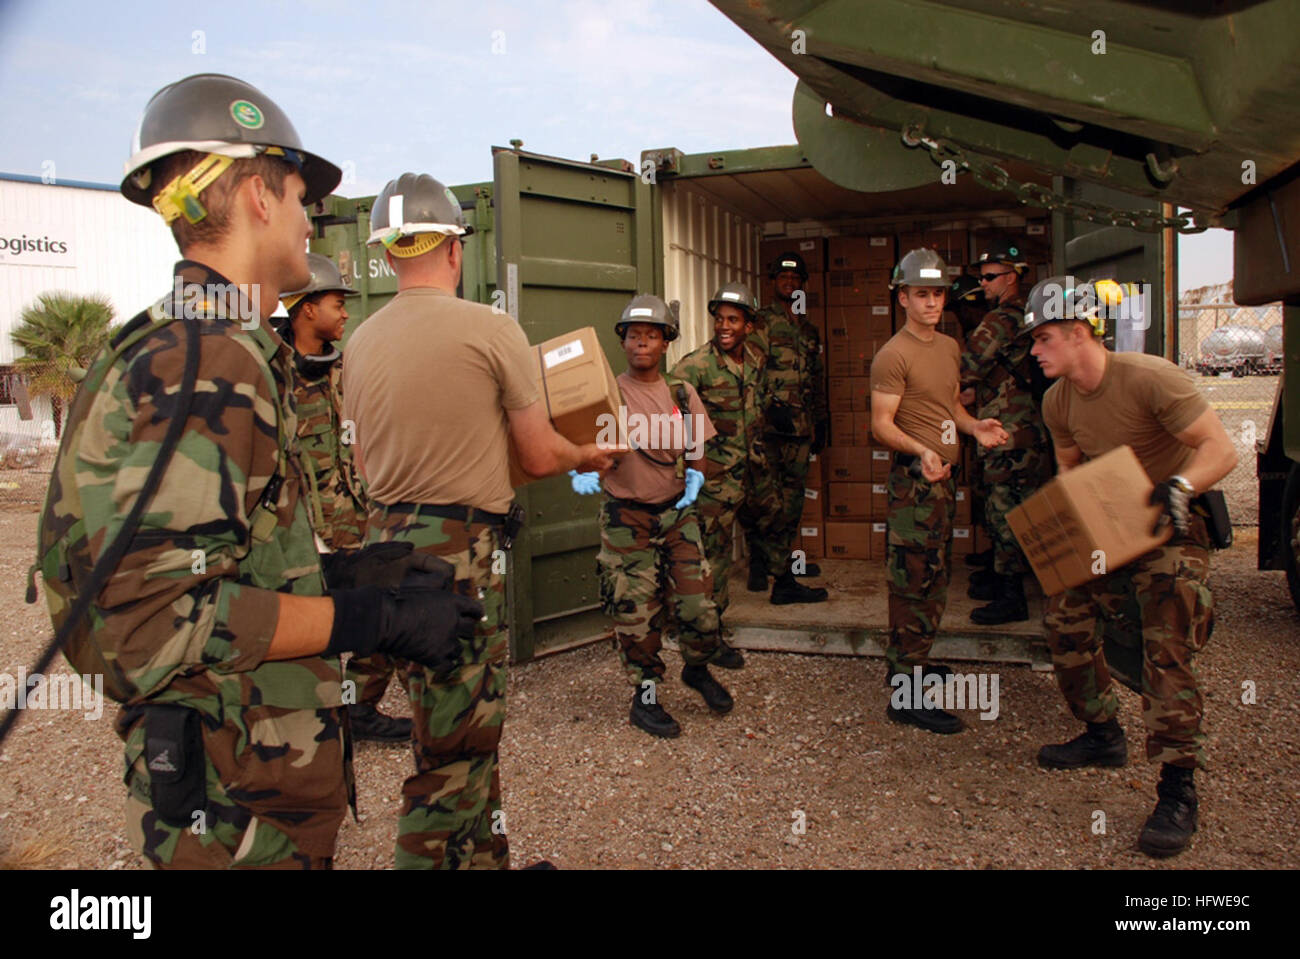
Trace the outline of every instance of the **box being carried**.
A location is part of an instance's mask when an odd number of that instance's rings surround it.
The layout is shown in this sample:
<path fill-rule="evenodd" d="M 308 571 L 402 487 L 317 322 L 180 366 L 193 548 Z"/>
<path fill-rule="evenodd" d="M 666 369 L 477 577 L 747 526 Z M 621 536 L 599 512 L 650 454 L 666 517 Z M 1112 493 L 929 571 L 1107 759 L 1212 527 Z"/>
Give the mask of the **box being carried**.
<path fill-rule="evenodd" d="M 1173 534 L 1168 526 L 1159 536 L 1150 535 L 1161 507 L 1147 505 L 1154 486 L 1130 446 L 1124 445 L 1058 476 L 1007 515 L 1008 523 L 1034 569 L 1045 594 L 1052 595 L 1112 572 L 1167 541 Z"/>
<path fill-rule="evenodd" d="M 550 419 L 558 432 L 574 444 L 581 445 L 608 440 L 620 446 L 627 445 L 619 425 L 620 390 L 593 327 L 586 327 L 548 340 L 531 348 L 538 388 Z M 537 479 L 521 471 L 512 447 L 510 467 L 511 485 L 516 488 Z"/>

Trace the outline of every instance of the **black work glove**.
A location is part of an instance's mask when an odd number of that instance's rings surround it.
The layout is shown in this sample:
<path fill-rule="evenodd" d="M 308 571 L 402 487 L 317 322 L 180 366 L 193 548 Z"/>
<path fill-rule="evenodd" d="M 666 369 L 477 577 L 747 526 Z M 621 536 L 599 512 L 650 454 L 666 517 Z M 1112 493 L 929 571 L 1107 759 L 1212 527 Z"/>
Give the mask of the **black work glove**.
<path fill-rule="evenodd" d="M 767 415 L 769 426 L 776 432 L 784 434 L 795 434 L 795 428 L 793 409 L 786 403 L 774 403 L 768 408 Z"/>
<path fill-rule="evenodd" d="M 820 454 L 826 445 L 829 422 L 823 419 L 814 425 L 814 436 L 811 451 L 814 455 Z"/>
<path fill-rule="evenodd" d="M 363 586 L 331 593 L 334 603 L 334 619 L 326 656 L 350 651 L 361 657 L 383 653 L 410 660 L 431 669 L 439 679 L 447 678 L 461 664 L 464 647 L 462 640 L 472 638 L 484 612 L 482 604 L 437 585 L 437 574 L 410 573 L 401 587 Z"/>
<path fill-rule="evenodd" d="M 1190 503 L 1193 491 L 1181 477 L 1174 477 L 1157 485 L 1150 496 L 1149 504 L 1164 507 L 1152 530 L 1152 535 L 1159 535 L 1164 528 L 1172 522 L 1176 535 L 1187 535 L 1189 528 Z"/>
<path fill-rule="evenodd" d="M 408 571 L 419 571 L 435 574 L 440 578 L 436 588 L 445 588 L 454 580 L 454 568 L 446 561 L 430 555 L 414 551 L 412 543 L 393 541 L 369 545 L 359 550 L 340 551 L 321 555 L 322 568 L 327 586 L 331 591 L 370 585 L 389 587 L 401 586 Z M 421 580 L 426 585 L 430 584 L 427 580 Z"/>

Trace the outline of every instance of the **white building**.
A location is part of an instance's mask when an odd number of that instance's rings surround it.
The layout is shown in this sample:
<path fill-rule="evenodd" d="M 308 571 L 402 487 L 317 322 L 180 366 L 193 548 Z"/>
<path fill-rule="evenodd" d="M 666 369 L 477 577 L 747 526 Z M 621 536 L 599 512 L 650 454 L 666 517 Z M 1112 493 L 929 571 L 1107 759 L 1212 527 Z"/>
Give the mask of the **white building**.
<path fill-rule="evenodd" d="M 9 335 L 19 322 L 21 311 L 44 292 L 63 291 L 79 294 L 103 293 L 114 306 L 114 323 L 124 322 L 162 296 L 171 284 L 172 267 L 180 257 L 170 232 L 156 213 L 122 198 L 116 185 L 66 181 L 47 184 L 37 177 L 0 173 L 0 448 L 8 435 L 41 436 L 52 441 L 52 420 L 47 399 L 33 400 L 33 421 L 21 421 L 9 389 L 14 360 L 20 352 Z"/>

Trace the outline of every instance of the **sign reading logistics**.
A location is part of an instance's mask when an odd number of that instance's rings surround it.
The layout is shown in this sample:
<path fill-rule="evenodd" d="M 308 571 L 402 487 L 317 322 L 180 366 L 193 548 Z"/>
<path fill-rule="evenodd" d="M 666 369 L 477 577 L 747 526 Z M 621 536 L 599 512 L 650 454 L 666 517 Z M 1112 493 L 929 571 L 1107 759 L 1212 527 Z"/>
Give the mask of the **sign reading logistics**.
<path fill-rule="evenodd" d="M 25 222 L 6 219 L 0 222 L 0 265 L 72 267 L 76 266 L 74 237 L 75 231 L 72 226 Z"/>

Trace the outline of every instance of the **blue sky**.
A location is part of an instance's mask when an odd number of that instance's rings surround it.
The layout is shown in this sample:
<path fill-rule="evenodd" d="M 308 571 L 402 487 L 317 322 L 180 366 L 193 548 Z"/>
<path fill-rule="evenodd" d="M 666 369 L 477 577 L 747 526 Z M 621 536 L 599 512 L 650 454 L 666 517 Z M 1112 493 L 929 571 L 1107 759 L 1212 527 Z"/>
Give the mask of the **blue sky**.
<path fill-rule="evenodd" d="M 451 184 L 491 179 L 490 148 L 518 137 L 530 151 L 586 160 L 592 154 L 636 160 L 643 149 L 673 145 L 688 153 L 794 142 L 790 105 L 796 78 L 705 0 L 477 0 L 454 2 L 228 0 L 222 4 L 0 0 L 0 171 L 38 175 L 51 160 L 59 178 L 117 183 L 141 109 L 156 89 L 190 73 L 223 72 L 248 80 L 277 102 L 292 117 L 305 145 L 356 175 L 338 192 L 368 196 L 403 169 L 426 171 Z M 1182 244 L 1181 287 L 1221 282 L 1231 276 L 1230 244 L 1222 230 Z"/>

